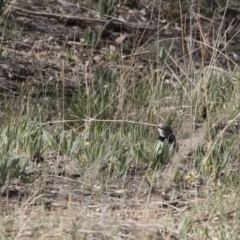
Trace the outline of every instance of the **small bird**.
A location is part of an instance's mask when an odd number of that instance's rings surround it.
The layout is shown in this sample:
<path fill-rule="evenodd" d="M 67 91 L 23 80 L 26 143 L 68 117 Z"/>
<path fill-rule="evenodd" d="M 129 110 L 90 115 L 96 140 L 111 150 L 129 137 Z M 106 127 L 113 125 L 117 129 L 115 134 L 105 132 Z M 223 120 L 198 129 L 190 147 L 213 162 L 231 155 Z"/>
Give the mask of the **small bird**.
<path fill-rule="evenodd" d="M 167 140 L 170 145 L 174 144 L 173 145 L 173 146 L 176 152 L 178 152 L 179 148 L 176 138 L 173 132 L 173 129 L 167 124 L 163 123 L 158 125 L 159 136 L 159 140 L 163 142 L 163 141 Z"/>

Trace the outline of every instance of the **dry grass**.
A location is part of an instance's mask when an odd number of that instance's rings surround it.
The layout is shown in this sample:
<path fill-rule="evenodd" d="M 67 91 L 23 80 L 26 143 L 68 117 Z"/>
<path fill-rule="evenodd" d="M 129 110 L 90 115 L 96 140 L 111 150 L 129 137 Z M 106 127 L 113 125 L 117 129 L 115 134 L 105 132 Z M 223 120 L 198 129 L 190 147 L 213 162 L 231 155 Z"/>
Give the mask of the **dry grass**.
<path fill-rule="evenodd" d="M 240 17 L 234 1 L 225 1 L 225 12 L 218 2 L 200 6 L 175 3 L 141 1 L 140 5 L 115 6 L 114 13 L 118 12 L 132 23 L 143 21 L 144 16 L 149 22 L 145 30 L 135 28 L 131 25 L 123 25 L 125 35 L 121 35 L 119 26 L 90 20 L 86 22 L 71 18 L 72 22 L 62 21 L 61 15 L 98 19 L 99 6 L 95 1 L 79 3 L 81 7 L 76 9 L 76 3 L 57 1 L 51 4 L 43 2 L 34 4 L 21 1 L 9 3 L 1 19 L 0 86 L 1 94 L 0 175 L 1 193 L 0 236 L 4 239 L 239 239 L 239 233 L 239 135 L 239 101 L 240 91 L 238 57 L 240 51 L 238 44 L 240 35 L 232 18 Z M 166 165 L 161 165 L 157 140 L 156 124 L 166 122 L 172 125 L 178 137 L 191 142 L 194 137 L 203 138 L 205 143 L 191 153 L 189 145 L 169 158 Z M 136 12 L 130 12 L 128 8 L 137 8 Z M 139 11 L 143 8 L 147 11 L 146 15 Z M 104 5 L 100 5 L 103 16 Z M 150 27 L 157 27 L 154 32 Z"/>

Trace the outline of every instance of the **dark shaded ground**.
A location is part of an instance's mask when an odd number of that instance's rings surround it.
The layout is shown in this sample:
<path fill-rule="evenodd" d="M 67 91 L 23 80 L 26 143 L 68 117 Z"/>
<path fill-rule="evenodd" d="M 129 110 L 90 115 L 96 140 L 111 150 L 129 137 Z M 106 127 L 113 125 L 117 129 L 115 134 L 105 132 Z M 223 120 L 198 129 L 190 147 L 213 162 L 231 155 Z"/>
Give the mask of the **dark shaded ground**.
<path fill-rule="evenodd" d="M 126 6 L 116 6 L 113 19 L 100 17 L 98 12 L 90 9 L 96 9 L 97 4 L 83 6 L 65 0 L 57 1 L 27 3 L 23 1 L 19 1 L 15 4 L 9 6 L 3 20 L 7 25 L 2 24 L 1 30 L 2 42 L 2 49 L 8 53 L 7 59 L 3 57 L 0 63 L 0 70 L 1 90 L 16 94 L 19 90 L 19 84 L 24 82 L 27 86 L 49 91 L 58 84 L 60 88 L 62 83 L 61 72 L 64 68 L 66 93 L 69 93 L 87 80 L 91 80 L 97 67 L 107 65 L 115 69 L 119 69 L 120 73 L 127 68 L 137 77 L 143 77 L 142 65 L 147 67 L 146 63 L 156 62 L 156 55 L 162 46 L 169 52 L 174 61 L 168 61 L 169 65 L 175 68 L 180 78 L 183 73 L 178 69 L 188 61 L 194 60 L 193 66 L 197 69 L 201 68 L 203 58 L 206 66 L 214 61 L 216 66 L 233 69 L 240 57 L 239 41 L 240 37 L 238 26 L 240 16 L 238 7 L 228 7 L 226 13 L 223 8 L 212 3 L 202 4 L 198 15 L 196 5 L 191 8 L 182 3 L 183 12 L 182 17 L 177 10 L 179 6 L 175 3 L 163 4 L 140 3 L 130 12 L 130 8 Z M 139 54 L 134 59 L 130 56 L 125 58 L 124 65 L 119 66 L 116 62 L 107 60 L 112 53 L 119 53 L 123 50 L 124 55 L 135 54 L 138 48 L 138 52 L 150 51 L 150 54 Z M 82 44 L 84 37 L 84 32 L 88 27 L 92 34 L 99 34 L 100 38 L 95 48 L 89 42 Z M 210 47 L 204 47 L 201 42 L 205 42 Z M 156 45 L 155 40 L 160 40 L 160 45 Z M 163 73 L 169 71 L 163 67 Z M 129 19 L 124 22 L 120 18 Z M 71 61 L 70 55 L 75 58 Z M 230 5 L 235 5 L 231 1 Z M 188 45 L 191 41 L 192 46 Z"/>

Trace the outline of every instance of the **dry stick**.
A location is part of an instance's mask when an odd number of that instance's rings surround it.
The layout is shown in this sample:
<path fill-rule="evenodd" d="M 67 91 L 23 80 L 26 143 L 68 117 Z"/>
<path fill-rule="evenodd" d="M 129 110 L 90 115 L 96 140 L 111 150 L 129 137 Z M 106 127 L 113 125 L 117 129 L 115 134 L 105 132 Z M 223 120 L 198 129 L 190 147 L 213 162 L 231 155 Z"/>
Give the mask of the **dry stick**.
<path fill-rule="evenodd" d="M 104 24 L 108 22 L 108 21 L 100 19 L 96 19 L 83 17 L 72 16 L 68 15 L 58 14 L 42 12 L 36 12 L 24 9 L 18 7 L 14 7 L 15 13 L 18 14 L 23 14 L 29 16 L 31 15 L 45 17 L 50 18 L 54 18 L 62 20 L 63 19 L 72 20 L 89 21 L 96 22 L 100 22 Z"/>
<path fill-rule="evenodd" d="M 139 30 L 151 30 L 156 31 L 157 29 L 157 27 L 151 27 L 147 25 L 141 24 L 141 25 L 133 23 L 129 23 L 121 21 L 116 19 L 112 19 L 111 21 L 107 20 L 90 18 L 83 17 L 79 17 L 70 15 L 57 14 L 42 12 L 35 12 L 17 7 L 14 7 L 15 13 L 20 15 L 29 16 L 31 15 L 44 17 L 51 18 L 55 18 L 61 20 L 63 19 L 68 20 L 83 21 L 93 23 L 101 23 L 101 24 L 106 26 L 110 23 L 112 23 L 116 25 L 120 25 L 123 27 Z"/>
<path fill-rule="evenodd" d="M 43 123 L 39 124 L 42 125 L 52 124 L 67 123 L 76 122 L 80 122 L 82 121 L 91 123 L 92 122 L 109 122 L 113 123 L 111 122 L 128 123 L 137 124 L 149 126 L 153 126 L 157 127 L 158 126 L 157 124 L 145 123 L 137 122 L 135 121 L 118 119 L 116 120 L 106 120 L 93 118 L 87 117 L 86 119 L 70 120 L 62 120 L 54 121 L 50 121 Z"/>

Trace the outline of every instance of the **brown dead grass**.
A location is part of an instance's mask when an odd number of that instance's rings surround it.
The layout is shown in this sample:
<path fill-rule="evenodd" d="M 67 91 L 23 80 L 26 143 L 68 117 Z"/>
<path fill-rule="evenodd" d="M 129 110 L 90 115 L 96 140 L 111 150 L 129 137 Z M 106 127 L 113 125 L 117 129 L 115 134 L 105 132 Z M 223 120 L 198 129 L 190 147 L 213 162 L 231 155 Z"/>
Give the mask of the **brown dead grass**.
<path fill-rule="evenodd" d="M 136 173 L 124 178 L 111 176 L 106 186 L 100 181 L 96 181 L 92 184 L 78 177 L 77 166 L 66 158 L 57 156 L 46 163 L 54 167 L 50 172 L 46 171 L 46 166 L 39 165 L 32 173 L 45 172 L 32 184 L 23 184 L 17 181 L 13 181 L 6 195 L 1 196 L 1 221 L 0 236 L 4 239 L 150 239 L 207 239 L 206 235 L 213 237 L 219 226 L 226 226 L 227 232 L 236 229 L 234 233 L 237 237 L 239 218 L 239 210 L 236 190 L 229 191 L 225 194 L 226 189 L 222 189 L 217 197 L 214 193 L 219 184 L 210 179 L 198 184 L 198 179 L 192 182 L 186 180 L 182 186 L 175 184 L 170 180 L 172 172 L 166 173 L 165 179 L 160 179 L 156 187 L 151 188 L 147 182 L 145 174 Z M 75 15 L 96 19 L 97 12 L 86 7 L 76 9 L 76 3 L 68 1 L 35 1 L 31 2 L 19 1 L 9 6 L 5 18 L 15 17 L 12 23 L 14 30 L 4 28 L 1 32 L 3 49 L 9 52 L 10 57 L 0 64 L 1 91 L 9 93 L 17 94 L 23 81 L 25 85 L 25 90 L 34 89 L 36 96 L 43 96 L 44 89 L 55 94 L 55 88 L 58 84 L 60 91 L 64 87 L 66 96 L 76 90 L 81 78 L 84 85 L 84 81 L 90 81 L 97 66 L 107 65 L 121 72 L 127 71 L 132 78 L 139 79 L 143 77 L 143 70 L 142 65 L 146 65 L 146 59 L 140 59 L 136 64 L 131 57 L 119 61 L 119 63 L 108 61 L 109 51 L 109 44 L 118 53 L 122 51 L 131 56 L 131 47 L 136 47 L 135 42 L 128 42 L 120 48 L 114 45 L 114 41 L 120 37 L 120 32 L 111 33 L 106 32 L 103 38 L 105 46 L 98 48 L 81 46 L 79 42 L 83 35 L 83 31 L 88 25 L 93 27 L 95 23 L 74 21 L 73 25 L 46 17 L 30 16 L 15 7 L 19 7 L 34 12 L 54 13 L 57 9 L 59 14 L 68 14 L 75 11 Z M 152 9 L 152 26 L 158 24 L 158 2 Z M 142 40 L 136 43 L 138 48 L 144 46 L 143 42 L 150 42 L 149 38 L 150 34 L 145 35 L 141 32 Z M 74 62 L 65 60 L 70 48 L 74 56 Z M 174 17 L 168 9 L 164 9 L 165 16 Z M 208 27 L 213 22 L 208 21 L 202 28 L 207 31 Z M 208 226 L 208 235 L 204 231 L 204 226 Z M 179 36 L 180 32 L 176 30 L 173 35 Z M 167 38 L 171 28 L 165 32 Z M 186 229 L 193 230 L 186 235 Z M 233 44 L 227 52 L 232 52 Z M 61 76 L 64 71 L 64 84 Z"/>

